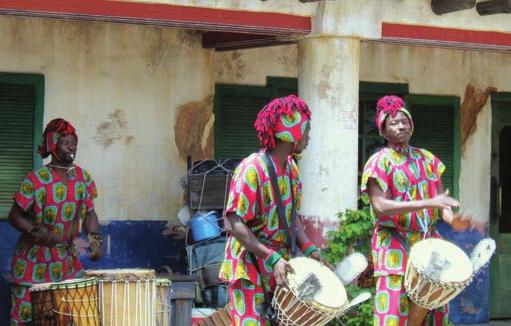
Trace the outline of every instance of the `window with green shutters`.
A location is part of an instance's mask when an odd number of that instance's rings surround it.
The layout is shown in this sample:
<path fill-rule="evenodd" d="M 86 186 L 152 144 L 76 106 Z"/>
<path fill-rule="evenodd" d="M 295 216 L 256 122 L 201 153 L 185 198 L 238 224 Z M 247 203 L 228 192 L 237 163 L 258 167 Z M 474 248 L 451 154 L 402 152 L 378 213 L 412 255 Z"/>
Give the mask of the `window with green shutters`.
<path fill-rule="evenodd" d="M 44 94 L 44 79 L 43 75 L 0 73 L 0 219 L 6 219 L 12 203 L 12 199 L 25 175 L 42 162 L 36 150 L 41 138 Z"/>
<path fill-rule="evenodd" d="M 414 120 L 414 132 L 411 141 L 411 145 L 418 147 L 427 149 L 440 159 L 446 166 L 446 170 L 442 178 L 444 189 L 450 189 L 451 194 L 455 196 L 459 195 L 459 180 L 461 153 L 460 152 L 460 128 L 459 130 L 460 101 L 459 97 L 449 96 L 415 95 L 406 95 L 405 100 L 408 108 Z"/>
<path fill-rule="evenodd" d="M 404 97 L 415 123 L 415 131 L 410 143 L 414 146 L 427 149 L 440 158 L 445 164 L 447 169 L 443 177 L 444 187 L 450 189 L 454 196 L 458 196 L 458 186 L 460 162 L 459 119 L 459 97 L 448 96 L 408 95 L 408 84 L 391 83 L 361 82 L 359 89 L 359 141 L 358 148 L 359 174 L 370 156 L 385 145 L 384 140 L 380 137 L 375 125 L 375 110 L 377 101 L 381 96 L 392 94 Z M 272 98 L 297 92 L 297 78 L 276 78 L 268 77 L 267 86 L 217 85 L 215 97 L 215 150 L 217 159 L 230 158 L 242 158 L 259 149 L 259 145 L 253 124 L 259 110 Z"/>
<path fill-rule="evenodd" d="M 274 98 L 287 95 L 292 93 L 297 94 L 297 80 L 294 78 L 287 78 L 269 77 L 267 81 L 267 86 L 257 86 L 216 84 L 215 100 L 214 102 L 215 124 L 215 155 L 217 159 L 241 159 L 252 153 L 257 151 L 260 147 L 256 132 L 253 126 L 258 113 L 264 105 Z"/>

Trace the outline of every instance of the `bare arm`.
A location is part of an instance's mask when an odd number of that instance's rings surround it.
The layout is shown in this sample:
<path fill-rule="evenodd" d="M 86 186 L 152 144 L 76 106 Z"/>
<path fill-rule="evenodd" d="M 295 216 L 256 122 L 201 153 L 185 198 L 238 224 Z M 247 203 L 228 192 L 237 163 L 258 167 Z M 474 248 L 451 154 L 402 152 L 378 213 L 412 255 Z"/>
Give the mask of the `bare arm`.
<path fill-rule="evenodd" d="M 375 212 L 378 217 L 404 214 L 426 208 L 437 208 L 441 210 L 448 209 L 459 206 L 458 201 L 448 196 L 448 194 L 443 193 L 443 187 L 439 187 L 442 191 L 440 194 L 430 199 L 414 201 L 404 201 L 400 202 L 388 198 L 388 194 L 384 193 L 377 183 L 373 178 L 370 178 L 368 182 L 368 190 L 371 203 Z"/>
<path fill-rule="evenodd" d="M 29 234 L 33 230 L 34 226 L 26 217 L 26 212 L 15 202 L 13 202 L 11 209 L 8 216 L 8 220 L 11 225 L 16 229 L 22 233 Z"/>
<path fill-rule="evenodd" d="M 251 253 L 264 260 L 267 257 L 273 252 L 259 241 L 257 239 L 251 230 L 244 224 L 239 216 L 233 213 L 226 214 L 226 229 Z M 286 285 L 286 273 L 293 271 L 291 265 L 284 259 L 280 259 L 273 265 L 273 270 L 277 285 Z"/>
<path fill-rule="evenodd" d="M 252 231 L 243 223 L 240 217 L 233 213 L 231 213 L 226 216 L 227 221 L 229 225 L 227 228 L 230 233 L 250 252 L 255 255 L 263 259 L 264 259 L 270 254 L 270 250 L 256 238 Z"/>
<path fill-rule="evenodd" d="M 15 202 L 14 202 L 9 213 L 8 220 L 11 225 L 23 234 L 29 235 L 30 237 L 36 244 L 50 247 L 54 246 L 60 242 L 61 240 L 59 236 L 52 232 L 49 232 L 46 227 L 40 225 L 36 226 L 27 218 L 27 213 Z"/>
<path fill-rule="evenodd" d="M 98 217 L 94 209 L 90 209 L 87 213 L 86 217 L 83 223 L 85 229 L 88 234 L 89 248 L 90 252 L 89 257 L 92 260 L 96 260 L 100 258 L 102 254 L 101 243 L 100 231 L 100 227 Z"/>
<path fill-rule="evenodd" d="M 94 209 L 90 209 L 87 213 L 85 220 L 84 219 L 83 225 L 87 233 L 93 233 L 98 234 L 100 233 L 100 229 L 98 217 Z"/>

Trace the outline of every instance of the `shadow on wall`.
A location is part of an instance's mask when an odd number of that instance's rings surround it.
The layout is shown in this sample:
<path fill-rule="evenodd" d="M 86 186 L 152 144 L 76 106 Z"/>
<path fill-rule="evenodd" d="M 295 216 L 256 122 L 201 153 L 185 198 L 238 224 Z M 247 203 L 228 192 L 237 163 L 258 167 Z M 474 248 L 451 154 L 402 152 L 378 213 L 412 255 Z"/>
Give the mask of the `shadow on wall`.
<path fill-rule="evenodd" d="M 453 300 L 449 304 L 449 315 L 450 321 L 456 325 L 461 324 L 468 324 L 485 323 L 489 322 L 489 267 L 485 267 L 481 272 L 466 289 L 462 292 Z M 482 239 L 488 237 L 487 233 L 483 235 L 477 231 L 463 232 L 456 232 L 443 222 L 439 222 L 438 228 L 443 237 L 459 246 L 469 257 L 476 244 Z"/>
<path fill-rule="evenodd" d="M 81 261 L 86 269 L 138 268 L 146 268 L 157 269 L 164 265 L 169 266 L 174 273 L 187 273 L 187 267 L 182 260 L 185 250 L 184 240 L 163 236 L 162 232 L 168 222 L 162 221 L 113 221 L 100 226 L 104 241 L 103 243 L 104 255 L 99 261 L 94 262 L 89 260 L 84 247 L 86 243 L 84 234 L 76 242 Z M 0 275 L 10 274 L 10 262 L 19 233 L 5 221 L 0 221 L 0 237 L 2 241 L 0 247 Z M 9 284 L 3 276 L 0 280 L 0 325 L 8 325 L 10 306 L 10 295 Z"/>

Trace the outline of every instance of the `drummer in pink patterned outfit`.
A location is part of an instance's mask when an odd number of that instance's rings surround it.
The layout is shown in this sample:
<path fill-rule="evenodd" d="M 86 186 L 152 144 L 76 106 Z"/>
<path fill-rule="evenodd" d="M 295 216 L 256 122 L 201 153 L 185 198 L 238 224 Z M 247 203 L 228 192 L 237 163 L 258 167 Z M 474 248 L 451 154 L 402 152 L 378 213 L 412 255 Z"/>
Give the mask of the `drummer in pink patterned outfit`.
<path fill-rule="evenodd" d="M 225 253 L 225 257 L 220 270 L 220 278 L 228 283 L 228 289 L 231 305 L 232 325 L 271 325 L 263 303 L 270 301 L 275 286 L 284 284 L 286 280 L 286 273 L 292 270 L 288 262 L 290 249 L 287 244 L 289 235 L 279 219 L 276 196 L 273 190 L 267 166 L 263 157 L 267 152 L 271 164 L 275 168 L 287 222 L 291 225 L 292 205 L 299 209 L 301 198 L 301 179 L 299 171 L 292 154 L 300 154 L 308 145 L 311 113 L 306 103 L 294 94 L 271 101 L 259 112 L 255 125 L 263 149 L 245 158 L 237 168 L 231 184 L 226 212 L 226 228 L 230 231 Z M 297 242 L 304 256 L 324 262 L 317 248 L 309 241 L 302 228 L 297 224 L 296 230 Z"/>
<path fill-rule="evenodd" d="M 51 155 L 51 160 L 48 164 L 29 173 L 22 182 L 19 190 L 14 196 L 14 201 L 9 216 L 9 221 L 21 234 L 17 243 L 12 261 L 12 274 L 14 281 L 12 287 L 12 304 L 10 325 L 29 325 L 32 321 L 32 307 L 29 292 L 31 286 L 38 283 L 57 282 L 78 277 L 83 273 L 83 268 L 78 258 L 73 241 L 77 235 L 82 223 L 89 235 L 90 259 L 98 259 L 101 255 L 98 217 L 94 210 L 93 200 L 96 196 L 96 186 L 89 173 L 73 163 L 77 148 L 78 137 L 73 126 L 63 119 L 54 119 L 48 123 L 43 134 L 43 142 L 38 149 L 43 159 Z"/>
<path fill-rule="evenodd" d="M 402 326 L 423 323 L 408 316 L 410 304 L 403 283 L 407 260 L 408 250 L 414 243 L 424 238 L 441 237 L 436 228 L 437 221 L 441 218 L 459 231 L 473 226 L 469 218 L 453 214 L 452 208 L 460 206 L 458 201 L 448 196 L 448 192 L 443 189 L 441 177 L 445 170 L 445 166 L 440 160 L 427 150 L 413 147 L 408 145 L 414 129 L 411 114 L 406 110 L 404 101 L 396 96 L 385 96 L 378 101 L 376 123 L 381 136 L 387 140 L 387 146 L 370 157 L 365 166 L 361 182 L 361 193 L 369 195 L 372 211 L 377 220 L 372 239 L 372 250 L 376 281 L 376 290 L 374 310 L 374 325 L 391 325 Z M 447 306 L 428 313 L 424 322 L 429 325 L 446 325 L 448 320 Z"/>

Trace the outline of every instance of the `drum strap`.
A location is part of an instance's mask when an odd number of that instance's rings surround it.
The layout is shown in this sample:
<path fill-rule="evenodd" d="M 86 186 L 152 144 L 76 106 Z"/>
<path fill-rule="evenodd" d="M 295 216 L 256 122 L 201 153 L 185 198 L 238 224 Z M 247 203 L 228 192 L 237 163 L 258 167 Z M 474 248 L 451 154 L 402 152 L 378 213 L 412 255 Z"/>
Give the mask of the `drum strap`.
<path fill-rule="evenodd" d="M 276 170 L 273 162 L 267 152 L 263 152 L 262 157 L 264 162 L 268 169 L 277 206 L 277 210 L 279 218 L 280 225 L 283 225 L 288 235 L 287 238 L 287 243 L 289 248 L 291 252 L 291 256 L 295 256 L 296 252 L 296 205 L 295 205 L 293 192 L 291 187 L 292 206 L 291 211 L 291 227 L 289 227 L 286 216 L 286 212 L 283 205 L 280 190 L 277 179 Z"/>

